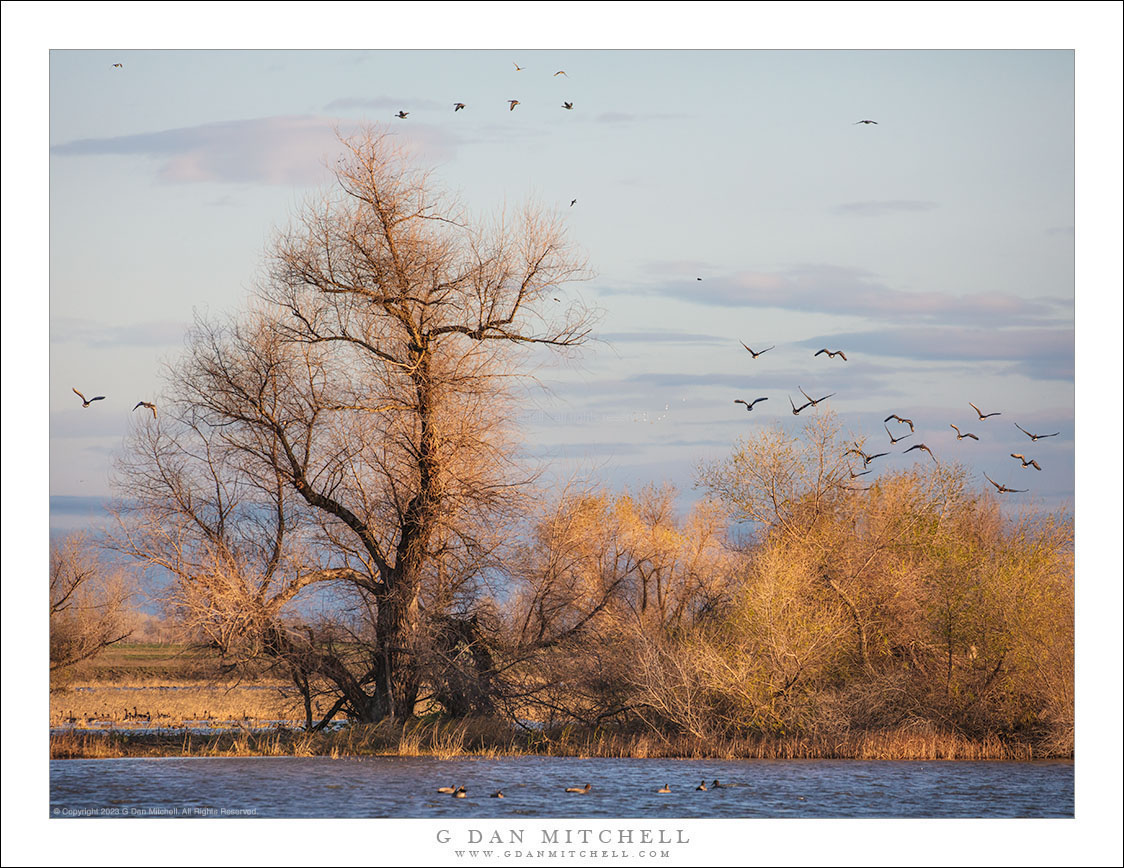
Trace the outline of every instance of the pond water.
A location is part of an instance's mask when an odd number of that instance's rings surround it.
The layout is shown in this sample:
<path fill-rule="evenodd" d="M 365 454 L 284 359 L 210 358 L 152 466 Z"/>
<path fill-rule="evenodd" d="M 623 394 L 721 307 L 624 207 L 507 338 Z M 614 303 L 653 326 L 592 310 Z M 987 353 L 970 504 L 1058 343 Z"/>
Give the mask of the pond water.
<path fill-rule="evenodd" d="M 203 758 L 56 760 L 50 762 L 50 813 L 55 817 L 472 818 L 569 817 L 704 818 L 1062 818 L 1074 816 L 1074 766 L 1071 761 L 1013 762 L 945 762 L 602 759 L 531 757 L 445 760 L 425 757 L 281 758 Z M 438 787 L 465 786 L 466 799 L 438 793 Z M 587 794 L 569 794 L 564 789 L 592 784 Z M 489 797 L 501 789 L 504 799 Z M 707 791 L 696 789 L 705 779 Z M 670 793 L 656 792 L 668 784 Z"/>

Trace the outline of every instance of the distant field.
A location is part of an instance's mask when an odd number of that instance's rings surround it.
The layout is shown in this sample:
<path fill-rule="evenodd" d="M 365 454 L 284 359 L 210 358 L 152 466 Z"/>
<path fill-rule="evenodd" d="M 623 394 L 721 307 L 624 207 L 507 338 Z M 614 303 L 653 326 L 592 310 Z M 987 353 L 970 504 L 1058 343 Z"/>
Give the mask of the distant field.
<path fill-rule="evenodd" d="M 148 643 L 128 644 L 120 643 L 109 648 L 92 661 L 79 668 L 72 677 L 75 682 L 132 680 L 138 678 L 153 678 L 194 680 L 220 675 L 222 667 L 218 653 L 211 649 L 198 649 L 186 644 L 166 644 Z"/>
<path fill-rule="evenodd" d="M 55 682 L 50 697 L 50 725 L 84 727 L 109 723 L 116 727 L 181 726 L 191 721 L 244 722 L 251 725 L 278 720 L 302 719 L 294 686 L 270 673 L 236 679 L 224 670 L 219 656 L 213 649 L 200 649 L 184 644 L 135 643 L 114 645 L 93 661 L 71 672 L 63 683 Z"/>

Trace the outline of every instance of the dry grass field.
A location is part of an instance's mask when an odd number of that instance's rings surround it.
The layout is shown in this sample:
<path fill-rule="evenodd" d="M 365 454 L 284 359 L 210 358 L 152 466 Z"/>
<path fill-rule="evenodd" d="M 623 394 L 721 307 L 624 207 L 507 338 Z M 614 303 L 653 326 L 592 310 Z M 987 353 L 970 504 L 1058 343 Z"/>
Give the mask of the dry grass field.
<path fill-rule="evenodd" d="M 277 721 L 297 721 L 303 719 L 295 687 L 265 675 L 250 683 L 225 676 L 214 655 L 179 645 L 118 645 L 107 650 L 95 662 L 75 671 L 65 682 L 53 684 L 50 696 L 50 727 L 97 728 L 147 728 L 243 724 L 249 727 L 261 727 Z"/>

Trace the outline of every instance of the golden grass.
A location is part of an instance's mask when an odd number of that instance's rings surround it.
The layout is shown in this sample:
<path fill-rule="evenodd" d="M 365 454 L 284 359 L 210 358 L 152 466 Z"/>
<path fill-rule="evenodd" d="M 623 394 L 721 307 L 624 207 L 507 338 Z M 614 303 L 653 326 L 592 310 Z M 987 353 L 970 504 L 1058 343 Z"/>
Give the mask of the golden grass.
<path fill-rule="evenodd" d="M 470 718 L 456 721 L 389 723 L 350 726 L 334 732 L 310 733 L 289 729 L 180 735 L 132 734 L 125 731 L 98 732 L 71 730 L 51 737 L 51 758 L 145 756 L 428 756 L 441 758 L 518 756 L 742 759 L 979 760 L 1027 760 L 1042 758 L 1030 744 L 1003 740 L 995 735 L 975 740 L 956 733 L 919 732 L 914 729 L 858 733 L 832 740 L 787 736 L 717 740 L 702 740 L 692 736 L 633 735 L 605 730 L 579 730 L 572 727 L 530 732 L 514 729 L 503 721 Z"/>
<path fill-rule="evenodd" d="M 79 728 L 109 723 L 116 727 L 179 727 L 205 721 L 224 726 L 236 721 L 259 726 L 269 721 L 286 720 L 298 725 L 304 719 L 296 689 L 279 684 L 262 685 L 223 684 L 206 681 L 184 683 L 156 679 L 128 683 L 78 682 L 50 693 L 50 725 L 54 727 L 73 726 Z"/>

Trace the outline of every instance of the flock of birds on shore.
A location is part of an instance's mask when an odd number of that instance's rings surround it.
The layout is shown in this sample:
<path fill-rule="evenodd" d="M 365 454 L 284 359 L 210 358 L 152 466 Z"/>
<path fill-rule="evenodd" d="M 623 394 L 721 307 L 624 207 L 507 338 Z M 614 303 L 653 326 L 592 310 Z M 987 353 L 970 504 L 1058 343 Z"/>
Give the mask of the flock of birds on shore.
<path fill-rule="evenodd" d="M 693 790 L 703 792 L 719 789 L 733 788 L 746 785 L 737 783 L 723 784 L 716 778 L 709 786 L 704 778 Z M 437 793 L 445 795 L 451 795 L 455 798 L 468 798 L 467 788 L 463 785 L 458 786 L 445 786 L 437 788 Z M 581 787 L 573 786 L 564 788 L 564 792 L 571 794 L 586 795 L 590 794 L 593 788 L 590 782 Z M 660 794 L 669 794 L 673 791 L 668 783 L 653 792 Z M 502 790 L 498 789 L 491 793 L 489 797 L 502 799 L 506 797 Z"/>
<path fill-rule="evenodd" d="M 882 423 L 892 446 L 916 433 L 913 420 L 891 412 Z M 798 415 L 805 409 L 815 406 L 838 393 L 833 392 L 820 398 L 813 398 L 798 385 L 798 389 L 807 401 L 799 406 L 789 397 L 792 415 Z M 889 451 L 869 454 L 864 451 L 864 443 L 854 442 L 854 446 L 846 450 L 846 454 L 854 454 L 863 460 L 863 468 L 867 468 L 875 459 L 891 455 Z M 1038 471 L 1042 470 L 1036 459 L 1030 459 L 1021 453 L 1013 452 L 1009 456 L 1020 461 L 1022 468 L 1032 467 Z M 997 482 L 985 473 L 984 477 L 996 488 L 998 493 L 1025 493 L 1030 489 L 1015 489 Z M 950 423 L 949 427 L 955 431 L 957 442 L 969 439 L 979 442 L 980 436 L 971 432 L 963 432 L 956 424 Z M 1015 426 L 1033 442 L 1057 436 L 1061 433 L 1035 434 L 1022 427 L 1016 421 Z M 905 449 L 901 454 L 906 454 L 915 450 L 926 452 L 935 463 L 940 462 L 926 443 L 918 443 Z M 813 358 L 824 354 L 830 359 L 838 357 L 847 362 L 847 357 L 843 351 L 823 348 L 814 353 Z M 740 398 L 734 399 L 734 403 L 744 405 L 747 412 L 752 411 L 757 403 L 769 400 L 766 395 L 749 401 Z M 983 422 L 1002 413 L 997 411 L 985 413 L 971 401 L 967 403 L 977 413 L 978 421 Z M 764 354 L 775 348 L 775 344 L 757 351 L 741 341 L 743 347 L 755 361 Z M 909 433 L 897 437 L 889 430 L 888 423 L 894 419 L 898 426 L 905 425 L 909 426 Z M 867 469 L 857 472 L 849 468 L 851 480 L 873 472 Z M 850 487 L 850 490 L 868 490 L 870 486 L 864 487 Z"/>

